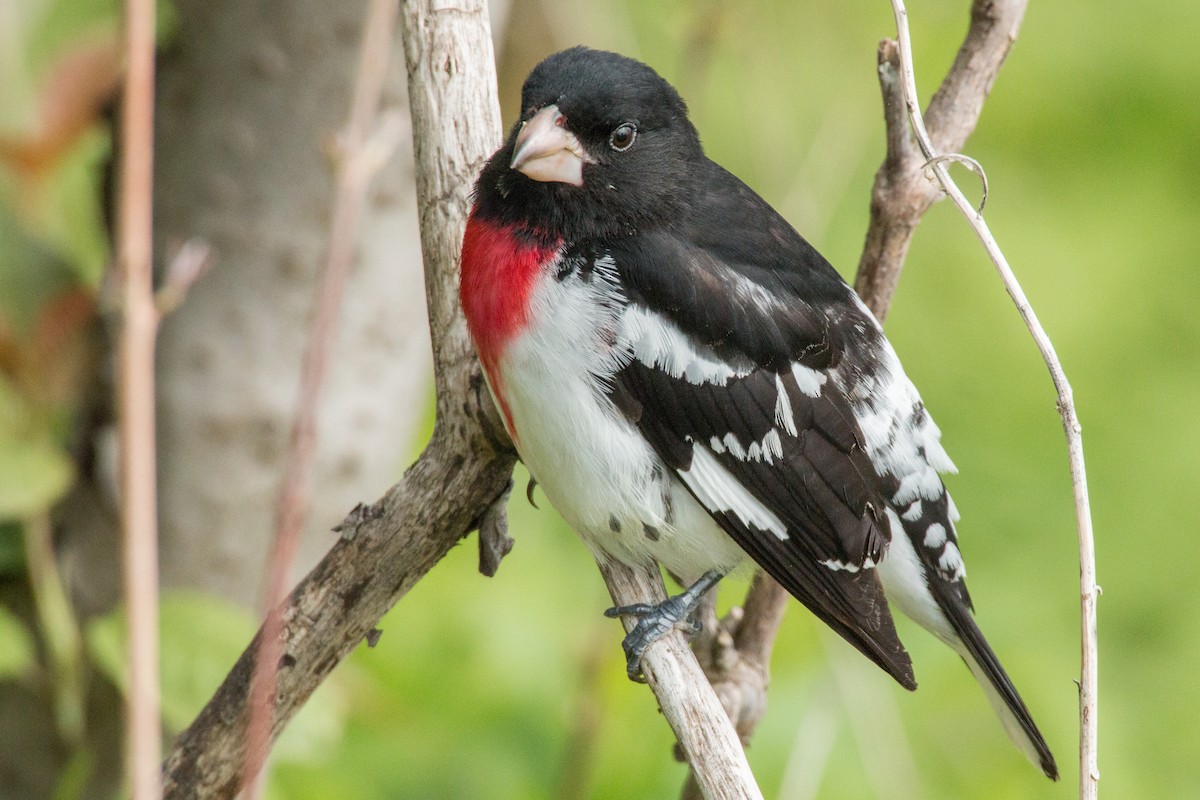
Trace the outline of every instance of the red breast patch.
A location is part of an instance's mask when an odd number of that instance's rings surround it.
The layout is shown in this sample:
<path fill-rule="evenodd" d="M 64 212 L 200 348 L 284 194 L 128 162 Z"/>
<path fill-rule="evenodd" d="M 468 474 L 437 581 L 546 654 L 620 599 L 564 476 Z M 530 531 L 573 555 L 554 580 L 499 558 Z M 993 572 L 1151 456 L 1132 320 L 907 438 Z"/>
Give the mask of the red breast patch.
<path fill-rule="evenodd" d="M 460 299 L 468 325 L 490 384 L 498 399 L 510 434 L 515 437 L 510 410 L 504 396 L 498 361 L 509 341 L 521 332 L 528 320 L 529 302 L 535 280 L 543 265 L 558 254 L 559 245 L 547 246 L 520 230 L 477 219 L 473 213 L 468 220 L 463 241 L 460 280 Z"/>

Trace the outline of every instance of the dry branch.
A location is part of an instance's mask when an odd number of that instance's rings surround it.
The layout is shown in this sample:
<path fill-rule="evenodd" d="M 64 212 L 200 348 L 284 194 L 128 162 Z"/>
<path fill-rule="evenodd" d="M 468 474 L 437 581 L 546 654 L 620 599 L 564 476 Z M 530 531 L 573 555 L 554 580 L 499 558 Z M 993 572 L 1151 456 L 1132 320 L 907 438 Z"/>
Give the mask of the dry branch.
<path fill-rule="evenodd" d="M 725 709 L 682 634 L 677 630 L 656 642 L 646 650 L 642 663 L 643 671 L 665 717 L 675 734 L 681 751 L 691 768 L 691 777 L 704 797 L 710 800 L 761 800 L 762 796 L 745 756 L 743 745 Z M 616 563 L 601 563 L 600 568 L 616 605 L 643 603 L 656 604 L 666 599 L 661 578 L 657 571 L 639 570 Z M 628 617 L 623 621 L 628 631 L 637 621 Z"/>
<path fill-rule="evenodd" d="M 353 257 L 360 211 L 374 172 L 387 161 L 378 155 L 374 142 L 396 126 L 380 125 L 380 132 L 375 131 L 399 0 L 371 0 L 365 17 L 357 78 L 350 117 L 338 140 L 336 188 L 327 261 L 318 296 L 302 370 L 298 407 L 292 425 L 285 470 L 276 510 L 276 528 L 270 552 L 264 602 L 263 651 L 254 676 L 244 782 L 249 782 L 245 800 L 261 797 L 275 679 L 275 665 L 280 657 L 278 637 L 280 622 L 276 607 L 285 598 L 286 582 L 309 511 L 312 469 L 317 447 L 317 424 L 321 396 Z M 384 147 L 388 155 L 394 147 Z"/>
<path fill-rule="evenodd" d="M 129 622 L 129 690 L 127 694 L 127 775 L 134 800 L 152 800 L 159 797 L 160 788 L 156 768 L 161 750 L 159 713 L 157 608 L 158 596 L 154 368 L 155 339 L 159 320 L 152 283 L 152 221 L 155 12 L 154 0 L 128 0 L 125 9 L 125 41 L 127 61 L 121 116 L 121 157 L 119 178 L 118 261 L 121 280 L 121 328 L 119 336 L 117 393 L 120 452 L 120 511 L 123 536 L 124 601 Z"/>

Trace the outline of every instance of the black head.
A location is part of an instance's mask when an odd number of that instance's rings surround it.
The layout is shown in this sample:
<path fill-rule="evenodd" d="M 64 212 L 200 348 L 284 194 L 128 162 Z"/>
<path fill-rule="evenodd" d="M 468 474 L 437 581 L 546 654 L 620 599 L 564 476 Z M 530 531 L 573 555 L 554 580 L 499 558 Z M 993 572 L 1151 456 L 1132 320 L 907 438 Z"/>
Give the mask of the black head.
<path fill-rule="evenodd" d="M 476 187 L 478 210 L 490 217 L 521 225 L 548 237 L 576 239 L 621 235 L 668 222 L 680 212 L 690 182 L 696 179 L 704 157 L 697 132 L 688 118 L 686 106 L 676 90 L 647 65 L 614 53 L 575 47 L 550 56 L 533 69 L 522 89 L 522 113 L 501 149 L 489 160 Z"/>

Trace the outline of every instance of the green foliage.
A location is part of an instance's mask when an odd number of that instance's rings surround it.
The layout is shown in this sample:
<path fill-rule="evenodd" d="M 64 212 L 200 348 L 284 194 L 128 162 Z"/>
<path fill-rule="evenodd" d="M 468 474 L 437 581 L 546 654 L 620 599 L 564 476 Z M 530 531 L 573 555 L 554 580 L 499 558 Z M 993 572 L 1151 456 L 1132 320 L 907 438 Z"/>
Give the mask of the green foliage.
<path fill-rule="evenodd" d="M 73 472 L 72 463 L 47 430 L 35 424 L 31 419 L 34 415 L 0 373 L 0 519 L 25 517 L 48 508 L 51 503 L 59 498 L 69 485 Z"/>
<path fill-rule="evenodd" d="M 1200 23 L 1196 5 L 1173 0 L 1151 14 L 1132 4 L 1086 14 L 1073 4 L 1034 3 L 966 152 L 982 161 L 991 179 L 988 219 L 1066 363 L 1084 424 L 1100 564 L 1102 788 L 1112 797 L 1194 796 L 1193 742 L 1200 740 L 1200 687 L 1190 666 L 1200 660 L 1200 595 L 1188 589 L 1187 572 L 1200 556 L 1192 499 L 1200 466 L 1199 271 L 1196 131 L 1200 129 L 1200 53 L 1190 40 Z M 1011 748 L 968 674 L 950 651 L 901 621 L 922 689 L 909 696 L 823 634 L 800 607 L 791 609 L 776 647 L 769 709 L 749 753 L 766 796 L 1060 798 L 1074 794 L 1078 600 L 1074 526 L 1060 425 L 1043 365 L 969 229 L 945 203 L 920 225 L 888 323 L 889 335 L 932 411 L 961 473 L 948 481 L 963 516 L 960 528 L 981 624 L 1017 682 L 1061 762 L 1063 784 L 1050 785 Z M 610 798 L 675 796 L 685 776 L 649 692 L 624 680 L 617 623 L 599 617 L 608 600 L 584 547 L 550 509 L 531 510 L 518 489 L 511 508 L 516 548 L 492 581 L 476 575 L 473 538 L 457 549 L 383 620 L 380 645 L 360 648 L 315 695 L 277 748 L 270 795 L 277 800 L 352 798 Z M 848 277 L 858 261 L 873 175 L 884 153 L 874 48 L 893 28 L 887 4 L 768 0 L 740 5 L 672 0 L 662 3 L 567 3 L 554 47 L 583 42 L 644 57 L 682 89 L 710 153 L 778 206 Z M 30 352 L 47 309 L 73 291 L 93 292 L 107 253 L 97 198 L 108 135 L 94 125 L 70 144 L 35 184 L 0 165 L 0 355 Z M 62 360 L 0 358 L 0 518 L 46 510 L 71 478 L 63 450 L 71 395 L 47 393 L 44 373 L 15 372 L 11 364 L 62 364 Z M 172 731 L 190 722 L 250 639 L 255 621 L 211 598 L 167 595 L 162 611 L 164 719 Z M 81 32 L 113 29 L 109 0 L 28 0 L 14 27 L 0 27 L 0 138 L 32 129 L 44 76 Z M 967 22 L 965 2 L 911 7 L 920 91 L 928 99 L 952 58 Z M 88 625 L 88 653 L 118 683 L 123 653 L 120 621 L 114 614 Z M 0 674 L 20 674 L 33 660 L 28 630 L 0 611 Z M 11 576 L 23 567 L 19 526 L 0 519 L 0 569 Z M 742 596 L 743 585 L 725 586 L 723 603 Z M 970 193 L 976 179 L 954 168 Z"/>
<path fill-rule="evenodd" d="M 242 608 L 216 598 L 193 592 L 171 591 L 162 595 L 159 612 L 163 719 L 168 729 L 179 732 L 192 720 L 215 690 L 254 634 L 257 626 L 253 617 Z M 90 656 L 96 665 L 119 687 L 127 687 L 125 638 L 126 622 L 123 608 L 119 608 L 88 623 L 85 634 Z"/>
<path fill-rule="evenodd" d="M 7 609 L 0 607 L 0 679 L 19 678 L 34 666 L 35 655 L 32 637 L 23 622 Z"/>
<path fill-rule="evenodd" d="M 75 474 L 66 443 L 71 421 L 80 404 L 87 363 L 79 357 L 94 313 L 94 297 L 109 250 L 102 226 L 102 165 L 109 152 L 108 132 L 98 118 L 106 84 L 102 64 L 115 75 L 116 4 L 110 0 L 31 0 L 6 9 L 0 29 L 0 177 L 0 521 L 20 520 L 43 514 L 66 492 Z M 18 552 L 4 542 L 0 544 L 7 556 Z"/>

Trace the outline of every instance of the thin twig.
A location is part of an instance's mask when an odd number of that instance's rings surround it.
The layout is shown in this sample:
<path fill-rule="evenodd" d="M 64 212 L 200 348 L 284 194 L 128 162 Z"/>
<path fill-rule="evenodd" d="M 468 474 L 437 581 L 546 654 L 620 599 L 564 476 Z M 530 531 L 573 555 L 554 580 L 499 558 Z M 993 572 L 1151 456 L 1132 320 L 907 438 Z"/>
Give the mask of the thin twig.
<path fill-rule="evenodd" d="M 1080 564 L 1081 620 L 1081 678 L 1079 683 L 1080 737 L 1079 795 L 1082 800 L 1094 800 L 1098 795 L 1098 649 L 1096 635 L 1096 601 L 1099 591 L 1096 581 L 1095 552 L 1080 425 L 1074 405 L 1072 391 L 1051 341 L 1045 332 L 982 215 L 977 212 L 949 175 L 945 162 L 941 160 L 925 126 L 918 104 L 907 13 L 902 0 L 891 0 L 897 26 L 903 91 L 910 120 L 919 145 L 943 189 L 968 221 L 992 261 L 1045 361 L 1057 393 L 1057 404 L 1066 436 L 1070 471 L 1074 494 Z"/>
<path fill-rule="evenodd" d="M 268 577 L 264 600 L 266 619 L 261 639 L 262 655 L 257 660 L 252 694 L 245 776 L 248 800 L 257 798 L 263 786 L 264 762 L 269 746 L 275 690 L 275 675 L 281 654 L 279 603 L 283 600 L 288 576 L 308 513 L 312 467 L 317 445 L 317 418 L 330 352 L 337 330 L 347 277 L 353 258 L 358 218 L 370 180 L 395 146 L 397 124 L 383 126 L 384 135 L 372 134 L 380 103 L 399 0 L 371 0 L 364 22 L 363 38 L 351 112 L 346 126 L 339 137 L 338 168 L 327 262 L 302 372 L 298 407 L 291 432 L 285 472 L 276 512 L 276 529 L 268 564 Z"/>
<path fill-rule="evenodd" d="M 155 7 L 153 0 L 127 0 L 125 8 L 125 50 L 127 61 L 122 107 L 119 187 L 118 260 L 121 279 L 122 314 L 118 350 L 118 426 L 121 458 L 120 481 L 120 510 L 124 542 L 124 597 L 129 623 L 129 687 L 127 697 L 127 766 L 133 800 L 153 800 L 161 795 L 158 766 L 161 749 L 159 708 L 157 607 L 158 593 L 155 450 L 154 352 L 158 318 L 152 287 L 152 218 Z"/>

